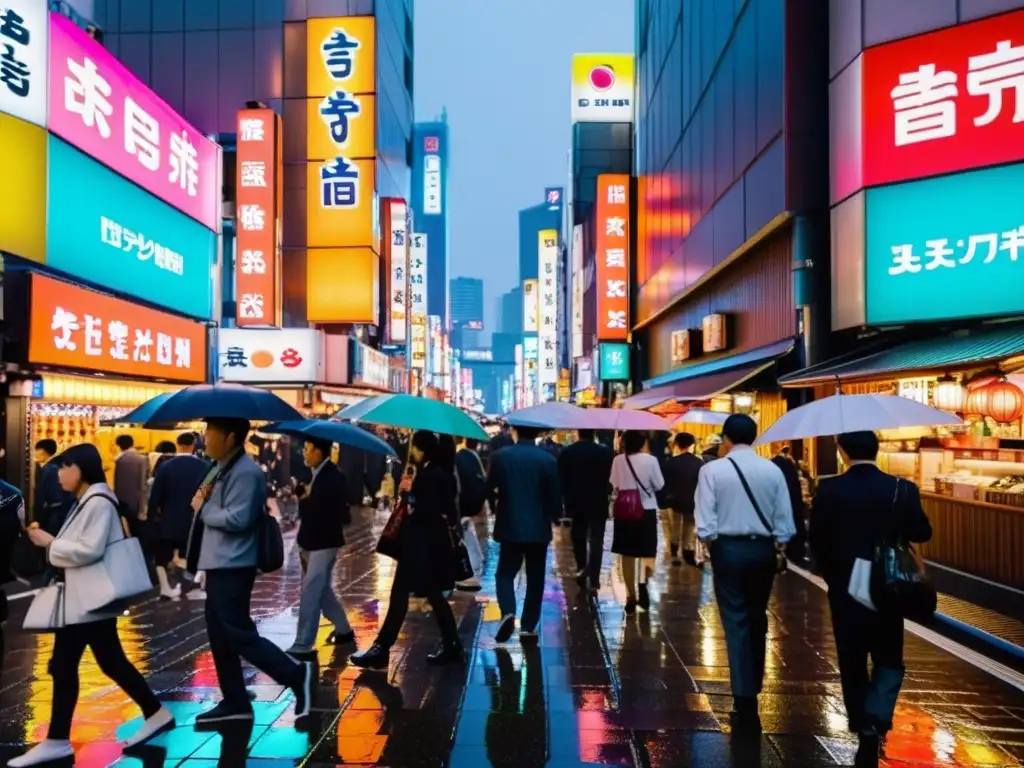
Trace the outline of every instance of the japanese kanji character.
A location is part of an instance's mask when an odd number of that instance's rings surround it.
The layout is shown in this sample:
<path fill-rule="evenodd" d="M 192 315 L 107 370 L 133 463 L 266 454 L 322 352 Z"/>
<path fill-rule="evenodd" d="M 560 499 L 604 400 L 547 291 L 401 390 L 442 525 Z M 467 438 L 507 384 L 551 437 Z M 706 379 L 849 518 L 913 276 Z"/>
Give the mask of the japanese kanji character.
<path fill-rule="evenodd" d="M 607 310 L 607 321 L 606 328 L 611 329 L 626 329 L 626 310 Z"/>
<path fill-rule="evenodd" d="M 970 235 L 968 239 L 967 250 L 965 254 L 959 261 L 960 264 L 967 264 L 971 262 L 976 254 L 979 244 L 987 244 L 988 254 L 983 263 L 990 263 L 995 257 L 998 238 L 997 233 L 989 233 L 980 235 Z"/>
<path fill-rule="evenodd" d="M 260 319 L 264 319 L 264 298 L 262 294 L 258 293 L 245 293 L 241 296 L 240 303 L 240 313 L 243 318 Z"/>
<path fill-rule="evenodd" d="M 100 74 L 96 63 L 87 57 L 80 63 L 71 58 L 67 58 L 67 66 L 70 74 L 64 78 L 64 106 L 67 111 L 81 116 L 84 124 L 88 127 L 95 127 L 104 140 L 110 137 L 111 131 L 108 119 L 113 113 L 113 108 L 109 100 L 113 90 L 110 85 Z"/>
<path fill-rule="evenodd" d="M 111 321 L 108 325 L 107 329 L 108 339 L 111 345 L 109 352 L 111 357 L 116 360 L 128 360 L 127 344 L 129 333 L 129 327 L 124 323 L 120 321 Z"/>
<path fill-rule="evenodd" d="M 358 101 L 341 90 L 337 90 L 334 94 L 328 96 L 320 103 L 319 111 L 321 118 L 328 128 L 335 143 L 341 145 L 347 144 L 349 124 L 349 115 L 358 116 L 362 110 Z"/>
<path fill-rule="evenodd" d="M 142 165 L 150 171 L 155 171 L 159 168 L 160 160 L 159 143 L 160 145 L 159 122 L 145 111 L 130 97 L 126 97 L 125 102 L 124 131 L 124 140 L 125 150 L 130 154 L 136 155 Z"/>
<path fill-rule="evenodd" d="M 889 274 L 893 276 L 905 273 L 917 273 L 921 271 L 921 257 L 913 253 L 913 245 L 905 244 L 891 247 L 894 263 L 888 270 Z"/>
<path fill-rule="evenodd" d="M 607 200 L 608 204 L 624 204 L 627 202 L 626 189 L 625 185 L 609 185 L 608 189 Z"/>
<path fill-rule="evenodd" d="M 85 340 L 84 351 L 86 355 L 95 356 L 101 356 L 103 353 L 103 339 L 102 320 L 87 313 L 84 317 L 84 334 Z"/>
<path fill-rule="evenodd" d="M 140 245 L 144 238 L 141 234 L 138 234 L 131 230 L 126 228 L 122 228 L 122 238 L 124 242 L 123 249 L 124 252 L 129 253 L 135 248 Z"/>
<path fill-rule="evenodd" d="M 265 226 L 265 211 L 258 205 L 254 204 L 240 205 L 239 212 L 239 218 L 242 229 L 248 231 L 263 231 Z"/>
<path fill-rule="evenodd" d="M 953 136 L 956 132 L 956 105 L 954 99 L 958 94 L 956 73 L 947 71 L 937 72 L 934 64 L 921 65 L 917 71 L 900 74 L 898 85 L 891 90 L 895 113 L 894 126 L 896 147 L 929 140 Z"/>
<path fill-rule="evenodd" d="M 610 280 L 606 280 L 607 285 L 606 296 L 609 298 L 622 298 L 626 297 L 626 281 L 624 280 L 608 279 Z"/>
<path fill-rule="evenodd" d="M 954 250 L 948 247 L 948 239 L 944 238 L 942 239 L 935 239 L 926 241 L 926 247 L 924 257 L 930 260 L 925 264 L 925 269 L 929 271 L 937 269 L 941 267 L 951 268 L 956 266 L 956 261 L 950 258 L 954 254 Z"/>
<path fill-rule="evenodd" d="M 190 348 L 190 340 L 187 338 L 175 337 L 174 342 L 174 349 L 175 367 L 187 369 L 191 367 Z"/>
<path fill-rule="evenodd" d="M 395 290 L 393 297 L 393 304 L 398 305 L 405 306 L 405 295 L 404 291 L 400 290 Z"/>
<path fill-rule="evenodd" d="M 973 96 L 988 96 L 988 107 L 987 112 L 973 119 L 976 126 L 990 125 L 1001 113 L 1003 104 L 1002 98 L 1004 90 L 1013 90 L 1015 103 L 1013 122 L 1024 122 L 1024 46 L 1013 46 L 1010 40 L 1004 40 L 997 43 L 995 52 L 968 57 L 967 92 Z"/>
<path fill-rule="evenodd" d="M 171 169 L 168 180 L 172 183 L 177 183 L 181 189 L 186 190 L 189 196 L 196 196 L 198 192 L 198 152 L 191 142 L 187 132 L 183 130 L 180 134 L 175 133 L 171 134 L 170 143 L 170 161 Z"/>
<path fill-rule="evenodd" d="M 245 249 L 242 253 L 240 267 L 242 273 L 246 275 L 261 275 L 266 274 L 266 262 L 262 250 L 253 250 Z"/>
<path fill-rule="evenodd" d="M 153 340 L 152 331 L 148 329 L 135 329 L 134 339 L 133 360 L 137 362 L 151 362 L 151 349 L 153 345 Z"/>
<path fill-rule="evenodd" d="M 26 46 L 30 43 L 30 33 L 27 27 L 24 26 L 25 19 L 10 7 L 0 12 L 0 37 L 6 37 L 19 45 Z"/>
<path fill-rule="evenodd" d="M 122 248 L 123 243 L 122 236 L 122 228 L 120 224 L 102 215 L 101 220 L 101 238 L 102 242 L 119 249 Z"/>
<path fill-rule="evenodd" d="M 321 53 L 326 69 L 334 80 L 346 80 L 352 75 L 354 58 L 351 53 L 361 47 L 361 42 L 354 37 L 347 35 L 345 31 L 337 28 L 321 43 Z"/>
<path fill-rule="evenodd" d="M 626 260 L 625 249 L 621 248 L 612 248 L 607 250 L 606 248 L 605 257 L 606 268 L 626 268 Z"/>
<path fill-rule="evenodd" d="M 358 205 L 358 191 L 359 173 L 357 165 L 340 157 L 335 160 L 325 164 L 320 168 L 321 188 L 321 203 L 323 208 L 350 208 Z"/>
<path fill-rule="evenodd" d="M 60 332 L 60 336 L 54 336 L 54 346 L 60 350 L 75 351 L 78 347 L 72 337 L 73 332 L 80 330 L 80 326 L 77 315 L 57 306 L 51 319 L 51 330 Z"/>
<path fill-rule="evenodd" d="M 620 217 L 610 217 L 606 220 L 605 233 L 606 236 L 612 236 L 625 237 L 625 228 L 626 220 Z"/>
<path fill-rule="evenodd" d="M 4 84 L 12 94 L 24 98 L 30 94 L 30 70 L 27 64 L 16 57 L 14 45 L 4 44 L 0 53 L 0 83 Z"/>
<path fill-rule="evenodd" d="M 266 172 L 266 164 L 262 161 L 243 161 L 241 164 L 241 187 L 256 187 L 263 188 L 267 187 Z"/>
<path fill-rule="evenodd" d="M 154 257 L 155 250 L 155 241 L 145 238 L 140 232 L 138 243 L 138 259 L 141 261 L 147 261 Z"/>
<path fill-rule="evenodd" d="M 999 251 L 1008 251 L 1010 256 L 1011 261 L 1016 262 L 1020 251 L 1024 249 L 1024 226 L 1022 226 L 1002 233 L 1002 237 L 999 246 Z M 984 263 L 988 263 L 991 259 L 987 259 Z"/>
<path fill-rule="evenodd" d="M 168 366 L 172 365 L 173 354 L 172 337 L 163 333 L 158 333 L 156 339 L 156 360 L 158 364 Z"/>
<path fill-rule="evenodd" d="M 394 246 L 401 247 L 405 245 L 405 231 L 400 229 L 398 230 L 392 230 L 392 245 Z"/>
<path fill-rule="evenodd" d="M 264 141 L 265 133 L 264 121 L 259 118 L 246 118 L 241 120 L 239 141 Z"/>

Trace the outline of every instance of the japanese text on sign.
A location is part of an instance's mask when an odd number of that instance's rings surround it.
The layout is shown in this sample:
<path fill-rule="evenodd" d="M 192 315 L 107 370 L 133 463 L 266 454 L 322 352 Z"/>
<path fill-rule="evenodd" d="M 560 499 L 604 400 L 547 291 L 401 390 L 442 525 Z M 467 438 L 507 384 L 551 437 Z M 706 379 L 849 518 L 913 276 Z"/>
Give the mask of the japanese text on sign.
<path fill-rule="evenodd" d="M 427 309 L 426 284 L 428 250 L 427 235 L 420 233 L 412 233 L 411 238 L 410 262 L 409 269 L 409 298 L 410 314 L 414 321 L 420 318 L 426 323 Z"/>
<path fill-rule="evenodd" d="M 558 291 L 558 231 L 553 230 L 539 230 L 538 235 L 540 297 L 539 344 L 540 352 L 538 381 L 541 386 L 556 384 L 558 379 Z"/>
<path fill-rule="evenodd" d="M 407 206 L 402 200 L 390 200 L 389 205 L 389 236 L 388 245 L 389 267 L 389 309 L 390 315 L 389 336 L 391 343 L 404 343 L 407 337 L 406 328 L 407 321 L 408 273 L 409 262 L 408 247 Z"/>
<path fill-rule="evenodd" d="M 274 111 L 264 108 L 241 110 L 238 115 L 236 214 L 237 218 L 237 250 L 235 270 L 237 298 L 236 320 L 240 326 L 275 324 L 277 316 L 277 268 L 280 245 L 277 221 L 279 214 L 279 123 Z"/>
<path fill-rule="evenodd" d="M 47 37 L 48 17 L 46 4 L 37 0 L 0 0 L 0 111 L 39 126 L 45 127 L 46 116 Z"/>
<path fill-rule="evenodd" d="M 155 267 L 179 275 L 184 275 L 184 260 L 181 255 L 153 240 L 146 238 L 142 232 L 136 232 L 103 215 L 100 220 L 101 238 L 102 242 L 128 254 L 135 253 L 139 261 L 152 261 Z"/>
<path fill-rule="evenodd" d="M 583 305 L 584 299 L 583 235 L 583 225 L 577 225 L 573 227 L 572 240 L 572 268 L 571 272 L 572 288 L 572 324 L 571 355 L 573 359 L 583 356 L 584 317 Z"/>
<path fill-rule="evenodd" d="M 924 241 L 924 250 L 917 250 L 914 244 L 905 243 L 892 246 L 893 263 L 888 270 L 889 275 L 894 276 L 944 269 L 955 269 L 973 264 L 986 265 L 1001 257 L 1015 263 L 1024 253 L 1024 225 L 1001 232 L 994 232 L 974 234 L 952 241 L 948 238 L 937 238 Z"/>
<path fill-rule="evenodd" d="M 424 179 L 423 202 L 423 213 L 427 215 L 439 215 L 442 211 L 442 176 L 441 159 L 439 155 L 431 153 L 424 156 Z"/>
<path fill-rule="evenodd" d="M 143 364 L 155 361 L 157 365 L 188 369 L 191 364 L 191 343 L 188 338 L 176 337 L 147 328 L 132 327 L 117 318 L 104 321 L 102 317 L 86 313 L 80 316 L 58 305 L 52 314 L 51 325 L 54 349 L 76 351 L 80 344 L 85 355 L 96 357 L 108 357 L 112 360 L 132 360 Z"/>
<path fill-rule="evenodd" d="M 598 177 L 597 204 L 596 208 L 597 222 L 596 241 L 598 326 L 597 333 L 599 340 L 625 340 L 628 334 L 629 290 L 629 176 L 613 174 L 603 174 Z"/>

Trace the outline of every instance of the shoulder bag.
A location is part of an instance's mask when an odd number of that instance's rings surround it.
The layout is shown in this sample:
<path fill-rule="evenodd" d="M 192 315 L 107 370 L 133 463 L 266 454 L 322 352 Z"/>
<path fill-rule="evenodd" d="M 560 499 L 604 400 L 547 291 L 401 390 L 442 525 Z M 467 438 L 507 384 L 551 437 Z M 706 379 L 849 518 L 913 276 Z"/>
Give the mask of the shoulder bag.
<path fill-rule="evenodd" d="M 905 484 L 897 477 L 892 506 L 892 521 L 894 530 L 884 533 L 875 548 L 871 592 L 872 601 L 879 611 L 892 613 L 914 621 L 925 622 L 932 620 L 937 609 L 937 592 L 925 579 L 923 561 L 904 536 L 905 504 L 901 499 L 900 490 Z"/>
<path fill-rule="evenodd" d="M 753 507 L 755 512 L 761 523 L 765 528 L 770 536 L 774 539 L 775 533 L 767 518 L 763 513 L 745 477 L 736 461 L 730 457 L 726 458 L 733 466 L 740 480 L 746 494 Z M 776 573 L 784 573 L 788 568 L 788 561 L 784 550 L 778 542 L 775 542 L 775 565 Z"/>
<path fill-rule="evenodd" d="M 616 520 L 627 522 L 636 522 L 643 519 L 645 511 L 642 501 L 641 491 L 648 493 L 645 487 L 640 481 L 627 454 L 622 454 L 637 486 L 637 489 L 618 489 L 613 504 L 613 515 Z"/>

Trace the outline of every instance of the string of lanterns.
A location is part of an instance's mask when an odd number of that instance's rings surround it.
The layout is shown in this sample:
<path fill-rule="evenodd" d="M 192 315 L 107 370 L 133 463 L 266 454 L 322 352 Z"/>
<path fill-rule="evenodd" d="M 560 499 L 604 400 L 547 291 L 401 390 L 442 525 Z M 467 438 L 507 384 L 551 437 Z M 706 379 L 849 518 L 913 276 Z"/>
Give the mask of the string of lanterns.
<path fill-rule="evenodd" d="M 965 385 L 950 376 L 942 377 L 937 381 L 933 390 L 933 402 L 937 408 L 951 412 L 991 418 L 998 423 L 1005 424 L 1016 422 L 1024 415 L 1024 393 L 1020 388 L 1000 374 L 988 372 L 977 376 Z"/>

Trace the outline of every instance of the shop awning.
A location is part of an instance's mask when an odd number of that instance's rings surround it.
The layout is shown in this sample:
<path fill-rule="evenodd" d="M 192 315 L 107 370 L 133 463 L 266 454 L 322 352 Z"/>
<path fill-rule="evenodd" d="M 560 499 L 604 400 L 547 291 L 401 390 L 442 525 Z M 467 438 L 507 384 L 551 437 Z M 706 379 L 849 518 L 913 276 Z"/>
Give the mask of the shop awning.
<path fill-rule="evenodd" d="M 797 388 L 860 379 L 868 379 L 903 373 L 943 373 L 949 369 L 996 362 L 1024 354 L 1024 323 L 1014 323 L 991 326 L 971 332 L 964 331 L 933 338 L 910 341 L 866 355 L 836 359 L 781 377 L 779 381 L 784 387 Z"/>
<path fill-rule="evenodd" d="M 670 400 L 700 401 L 705 400 L 733 389 L 767 369 L 778 359 L 791 351 L 795 342 L 791 339 L 771 345 L 717 360 L 688 367 L 645 382 L 645 389 L 624 401 L 625 406 L 637 409 L 650 408 Z"/>

